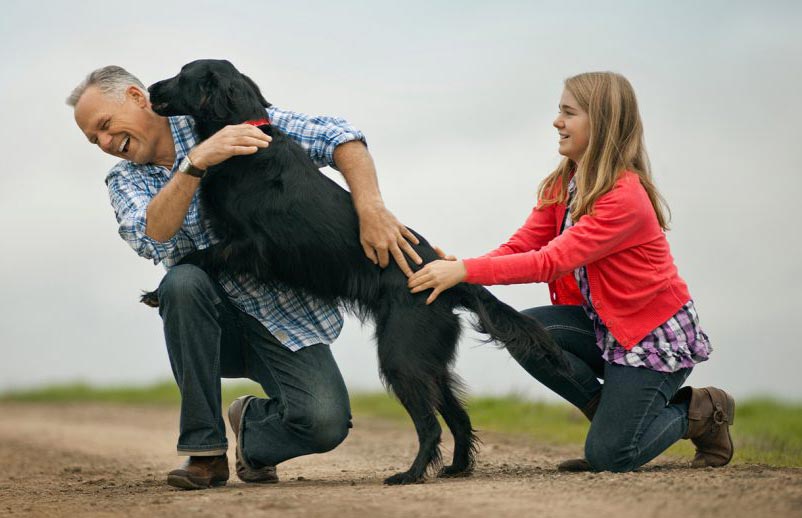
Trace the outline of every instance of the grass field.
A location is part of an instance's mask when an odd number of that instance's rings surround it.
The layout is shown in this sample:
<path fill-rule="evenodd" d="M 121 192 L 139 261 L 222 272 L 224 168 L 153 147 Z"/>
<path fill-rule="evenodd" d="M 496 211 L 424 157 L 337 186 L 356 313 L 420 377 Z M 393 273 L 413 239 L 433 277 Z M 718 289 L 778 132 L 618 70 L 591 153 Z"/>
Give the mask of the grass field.
<path fill-rule="evenodd" d="M 738 402 L 736 422 L 732 432 L 736 447 L 735 463 L 755 463 L 786 467 L 802 467 L 802 405 L 782 403 L 768 399 L 752 399 Z M 589 425 L 581 414 L 569 405 L 528 401 L 514 397 L 495 398 L 479 397 L 468 400 L 469 409 L 475 429 L 527 435 L 544 442 L 559 444 L 582 444 Z M 97 388 L 82 384 L 62 385 L 0 394 L 0 401 L 31 402 L 103 402 L 123 404 L 147 404 L 178 405 L 180 395 L 172 381 L 144 387 L 117 387 Z M 402 407 L 394 399 L 383 393 L 351 395 L 353 414 L 403 421 L 409 420 Z M 264 394 L 258 386 L 250 382 L 223 385 L 223 399 L 224 405 L 243 394 Z M 667 453 L 691 457 L 693 449 L 689 441 L 680 441 Z"/>

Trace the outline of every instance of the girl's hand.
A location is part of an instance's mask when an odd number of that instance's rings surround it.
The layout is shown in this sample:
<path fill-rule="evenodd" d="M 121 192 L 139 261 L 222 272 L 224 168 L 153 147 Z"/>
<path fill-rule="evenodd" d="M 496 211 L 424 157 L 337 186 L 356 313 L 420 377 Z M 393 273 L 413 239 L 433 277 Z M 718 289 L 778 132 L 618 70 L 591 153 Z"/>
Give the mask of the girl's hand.
<path fill-rule="evenodd" d="M 442 249 L 437 246 L 433 246 L 433 248 L 436 253 L 441 259 L 449 261 L 457 261 L 457 258 L 453 255 L 447 255 Z"/>
<path fill-rule="evenodd" d="M 414 294 L 431 288 L 433 290 L 430 296 L 426 299 L 426 304 L 430 304 L 445 290 L 463 281 L 466 276 L 466 270 L 462 261 L 454 260 L 438 260 L 430 263 L 410 277 L 408 281 L 408 286 Z"/>

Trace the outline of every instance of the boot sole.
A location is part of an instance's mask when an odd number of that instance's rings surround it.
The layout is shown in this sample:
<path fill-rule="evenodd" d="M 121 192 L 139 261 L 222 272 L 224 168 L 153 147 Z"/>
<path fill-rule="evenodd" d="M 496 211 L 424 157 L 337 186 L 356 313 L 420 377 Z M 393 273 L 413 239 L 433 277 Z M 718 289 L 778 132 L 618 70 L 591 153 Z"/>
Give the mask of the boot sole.
<path fill-rule="evenodd" d="M 209 489 L 209 488 L 225 486 L 227 482 L 226 480 L 208 481 L 198 481 L 185 476 L 175 475 L 168 475 L 167 480 L 167 484 L 173 487 L 188 490 L 192 490 Z"/>

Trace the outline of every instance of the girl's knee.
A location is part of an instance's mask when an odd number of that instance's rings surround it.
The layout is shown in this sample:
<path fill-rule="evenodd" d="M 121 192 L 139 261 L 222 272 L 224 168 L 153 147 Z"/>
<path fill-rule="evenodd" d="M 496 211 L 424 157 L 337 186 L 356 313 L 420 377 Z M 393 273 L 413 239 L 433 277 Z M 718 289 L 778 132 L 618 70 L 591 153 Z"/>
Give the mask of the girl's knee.
<path fill-rule="evenodd" d="M 636 449 L 629 440 L 622 440 L 618 438 L 601 437 L 599 434 L 589 434 L 585 444 L 585 457 L 588 462 L 595 471 L 626 472 L 631 471 L 637 467 L 634 462 L 637 453 Z"/>

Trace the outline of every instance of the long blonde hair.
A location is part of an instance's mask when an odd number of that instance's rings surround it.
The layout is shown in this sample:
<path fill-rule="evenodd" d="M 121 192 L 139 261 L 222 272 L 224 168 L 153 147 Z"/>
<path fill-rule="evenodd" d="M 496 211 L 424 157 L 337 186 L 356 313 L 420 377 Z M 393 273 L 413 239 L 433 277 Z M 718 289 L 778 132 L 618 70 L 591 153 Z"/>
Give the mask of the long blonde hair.
<path fill-rule="evenodd" d="M 650 199 L 661 228 L 667 231 L 670 214 L 667 204 L 653 183 L 648 156 L 644 145 L 643 128 L 634 91 L 628 80 L 619 74 L 611 72 L 591 72 L 570 77 L 564 81 L 565 87 L 574 97 L 582 109 L 587 112 L 589 121 L 589 143 L 579 164 L 566 157 L 552 173 L 541 182 L 538 195 L 541 208 L 566 201 L 568 196 L 568 184 L 572 173 L 576 173 L 576 192 L 571 215 L 573 222 L 587 214 L 592 214 L 594 204 L 599 197 L 610 191 L 623 170 L 630 170 L 637 174 Z"/>

